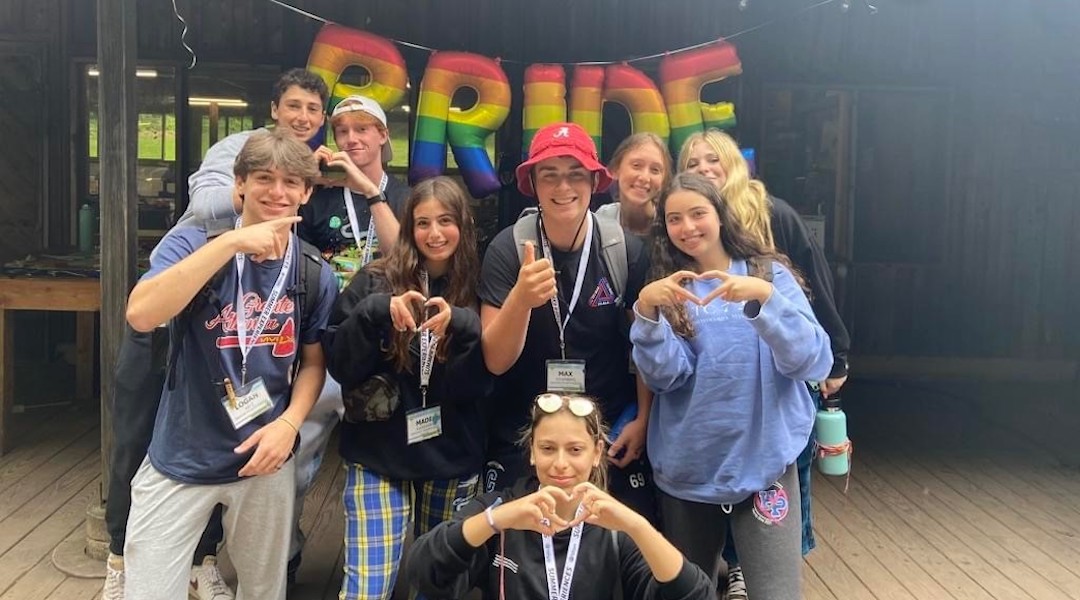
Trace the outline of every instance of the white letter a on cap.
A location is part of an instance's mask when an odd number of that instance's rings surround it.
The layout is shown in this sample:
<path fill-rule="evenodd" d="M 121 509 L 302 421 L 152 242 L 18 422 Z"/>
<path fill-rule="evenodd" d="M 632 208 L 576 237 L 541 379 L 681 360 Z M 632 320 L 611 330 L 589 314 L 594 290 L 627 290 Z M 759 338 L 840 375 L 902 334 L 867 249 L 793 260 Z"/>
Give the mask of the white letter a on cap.
<path fill-rule="evenodd" d="M 564 126 L 559 129 L 553 136 L 553 138 L 565 138 L 569 137 L 569 128 Z"/>

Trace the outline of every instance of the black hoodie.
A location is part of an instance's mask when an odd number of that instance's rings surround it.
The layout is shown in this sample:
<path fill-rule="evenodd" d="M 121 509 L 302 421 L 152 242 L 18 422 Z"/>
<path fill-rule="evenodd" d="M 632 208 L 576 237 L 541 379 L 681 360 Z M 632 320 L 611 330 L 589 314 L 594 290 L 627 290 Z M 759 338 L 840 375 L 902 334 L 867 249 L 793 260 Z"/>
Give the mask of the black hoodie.
<path fill-rule="evenodd" d="M 470 589 L 482 589 L 486 597 L 499 598 L 500 563 L 505 583 L 505 598 L 517 600 L 546 600 L 548 593 L 541 534 L 531 531 L 509 530 L 504 532 L 505 553 L 500 557 L 500 535 L 493 536 L 481 547 L 475 548 L 468 544 L 462 531 L 465 519 L 482 512 L 499 498 L 509 502 L 533 492 L 540 486 L 535 478 L 522 478 L 510 489 L 483 495 L 471 501 L 454 514 L 453 520 L 442 523 L 418 538 L 408 550 L 406 578 L 408 582 L 417 586 L 422 594 L 433 600 L 464 597 Z M 657 582 L 635 543 L 626 533 L 617 533 L 585 523 L 570 595 L 574 600 L 613 600 L 619 579 L 625 600 L 715 600 L 715 587 L 704 572 L 684 558 L 683 567 L 674 580 L 664 583 Z M 567 530 L 553 536 L 557 571 L 562 573 L 571 533 Z"/>
<path fill-rule="evenodd" d="M 481 406 L 489 390 L 491 379 L 484 364 L 480 343 L 481 327 L 478 314 L 471 308 L 451 307 L 450 346 L 446 362 L 434 364 L 427 396 L 427 407 L 441 406 L 442 434 L 438 437 L 409 445 L 407 441 L 405 413 L 422 406 L 419 378 L 418 336 L 414 336 L 410 350 L 411 363 L 408 372 L 396 372 L 392 357 L 383 349 L 389 347 L 392 325 L 389 313 L 390 294 L 385 280 L 364 269 L 355 276 L 339 297 L 330 318 L 323 340 L 329 374 L 341 384 L 344 396 L 377 374 L 392 374 L 400 391 L 400 403 L 387 420 L 355 423 L 343 421 L 339 448 L 343 458 L 390 479 L 407 480 L 450 479 L 479 473 L 483 465 L 486 432 Z M 444 292 L 445 280 L 435 279 L 430 283 L 433 297 Z"/>

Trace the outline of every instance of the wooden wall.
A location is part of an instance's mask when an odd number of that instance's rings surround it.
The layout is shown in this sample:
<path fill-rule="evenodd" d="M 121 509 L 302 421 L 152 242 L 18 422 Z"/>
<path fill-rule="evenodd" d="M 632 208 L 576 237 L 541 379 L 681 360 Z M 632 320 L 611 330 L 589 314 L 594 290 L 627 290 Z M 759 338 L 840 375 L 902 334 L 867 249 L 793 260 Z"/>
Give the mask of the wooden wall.
<path fill-rule="evenodd" d="M 852 197 L 857 224 L 872 224 L 874 235 L 856 243 L 849 262 L 841 265 L 844 307 L 854 333 L 854 354 L 869 365 L 890 358 L 912 368 L 934 370 L 941 360 L 986 376 L 989 370 L 1013 369 L 1019 376 L 1042 364 L 1053 375 L 1072 377 L 1080 352 L 1080 326 L 1069 310 L 1080 302 L 1080 156 L 1073 150 L 1080 131 L 1080 117 L 1074 106 L 1080 87 L 1075 71 L 1080 49 L 1073 41 L 1080 28 L 1080 4 L 1070 0 L 870 0 L 880 11 L 870 16 L 862 0 L 852 0 L 852 10 L 841 14 L 838 1 L 790 19 L 782 18 L 811 0 L 751 0 L 748 10 L 739 11 L 736 0 L 547 0 L 540 2 L 489 0 L 422 2 L 399 0 L 293 0 L 293 4 L 342 24 L 437 48 L 500 56 L 518 96 L 523 62 L 623 59 L 699 42 L 778 18 L 776 23 L 736 40 L 744 66 L 739 89 L 740 139 L 750 144 L 758 143 L 762 86 L 779 82 L 939 90 L 950 99 L 947 115 L 927 133 L 939 142 L 928 147 L 893 149 L 891 155 L 878 157 L 877 192 Z M 188 38 L 202 65 L 213 63 L 290 66 L 303 64 L 319 24 L 262 0 L 211 2 L 177 0 L 191 28 Z M 51 42 L 60 72 L 68 58 L 94 55 L 94 3 L 77 0 L 0 0 L 0 38 L 30 32 Z M 169 3 L 139 3 L 139 58 L 187 63 Z M 886 94 L 863 112 L 895 120 L 874 132 L 883 138 L 919 115 L 895 111 Z M 501 144 L 506 157 L 517 149 L 520 101 L 515 104 Z M 402 49 L 412 71 L 420 73 L 427 53 Z M 926 172 L 944 169 L 943 189 L 926 190 Z M 70 204 L 53 193 L 48 214 L 59 219 Z M 60 143 L 50 154 L 58 158 L 71 151 Z M 898 242 L 912 244 L 911 253 L 895 252 Z M 884 253 L 897 259 L 886 262 L 873 258 Z"/>
<path fill-rule="evenodd" d="M 69 122 L 65 95 L 56 91 L 66 89 L 67 75 L 65 59 L 67 44 L 63 34 L 66 27 L 66 12 L 63 0 L 0 0 L 0 97 L 4 100 L 0 115 L 0 134 L 3 138 L 4 156 L 0 158 L 0 246 L 0 259 L 5 261 L 39 251 L 51 242 L 66 243 L 72 228 L 70 199 L 67 192 L 70 179 L 67 135 Z"/>

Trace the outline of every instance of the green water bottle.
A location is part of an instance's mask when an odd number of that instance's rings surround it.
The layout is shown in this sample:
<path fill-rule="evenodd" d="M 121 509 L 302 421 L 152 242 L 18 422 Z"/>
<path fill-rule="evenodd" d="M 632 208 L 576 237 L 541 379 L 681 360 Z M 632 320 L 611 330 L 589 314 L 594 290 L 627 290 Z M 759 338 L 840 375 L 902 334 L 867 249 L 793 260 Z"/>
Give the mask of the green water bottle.
<path fill-rule="evenodd" d="M 94 240 L 96 225 L 96 215 L 93 207 L 88 201 L 78 210 L 78 248 L 80 253 L 85 254 L 91 254 L 94 249 Z"/>
<path fill-rule="evenodd" d="M 839 395 L 823 399 L 821 407 L 817 412 L 815 425 L 818 448 L 818 467 L 821 472 L 827 475 L 841 476 L 849 473 L 851 445 L 847 435 L 847 429 L 846 416 L 841 407 L 841 401 Z"/>

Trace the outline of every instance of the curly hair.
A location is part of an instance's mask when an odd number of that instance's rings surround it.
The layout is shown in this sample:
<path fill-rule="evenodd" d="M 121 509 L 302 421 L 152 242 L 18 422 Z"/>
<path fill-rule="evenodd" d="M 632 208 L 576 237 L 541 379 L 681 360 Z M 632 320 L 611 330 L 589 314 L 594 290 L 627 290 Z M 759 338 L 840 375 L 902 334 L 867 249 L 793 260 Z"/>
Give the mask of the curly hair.
<path fill-rule="evenodd" d="M 293 68 L 283 73 L 278 79 L 273 87 L 271 101 L 275 106 L 279 104 L 281 98 L 290 87 L 296 86 L 303 90 L 317 94 L 320 98 L 324 108 L 329 100 L 330 94 L 326 82 L 318 75 L 304 68 Z"/>
<path fill-rule="evenodd" d="M 774 260 L 786 266 L 802 286 L 802 279 L 786 257 L 765 244 L 745 226 L 735 215 L 729 204 L 709 179 L 695 173 L 683 172 L 674 177 L 671 184 L 658 199 L 657 215 L 654 221 L 652 234 L 653 246 L 649 281 L 655 281 L 681 270 L 700 272 L 695 260 L 677 248 L 668 235 L 665 215 L 668 198 L 676 191 L 688 191 L 704 197 L 715 210 L 721 227 L 720 242 L 726 254 L 733 259 L 748 260 L 763 258 Z M 661 311 L 676 333 L 688 339 L 694 336 L 694 328 L 684 303 L 673 307 L 662 307 Z"/>
<path fill-rule="evenodd" d="M 679 172 L 686 172 L 690 159 L 690 153 L 695 145 L 704 143 L 716 154 L 725 175 L 725 181 L 720 191 L 723 197 L 730 206 L 730 210 L 749 232 L 758 238 L 766 247 L 775 248 L 774 238 L 771 229 L 770 202 L 765 185 L 760 181 L 751 178 L 749 166 L 738 145 L 730 135 L 715 129 L 709 129 L 703 132 L 696 132 L 687 138 L 679 152 Z"/>
<path fill-rule="evenodd" d="M 415 241 L 415 209 L 422 202 L 433 198 L 450 212 L 459 230 L 459 242 L 450 260 L 446 276 L 448 284 L 443 297 L 452 307 L 475 307 L 477 303 L 477 289 L 480 266 L 477 248 L 477 230 L 466 194 L 454 180 L 442 175 L 422 182 L 412 188 L 412 192 L 406 203 L 398 240 L 383 257 L 364 267 L 371 274 L 381 276 L 387 283 L 391 294 L 400 295 L 412 289 L 427 294 L 421 287 L 421 272 L 424 268 L 423 257 Z M 416 333 L 412 331 L 400 332 L 394 331 L 388 350 L 398 371 L 405 372 L 410 366 L 409 346 Z M 449 331 L 437 346 L 436 361 L 445 362 L 450 344 Z"/>

